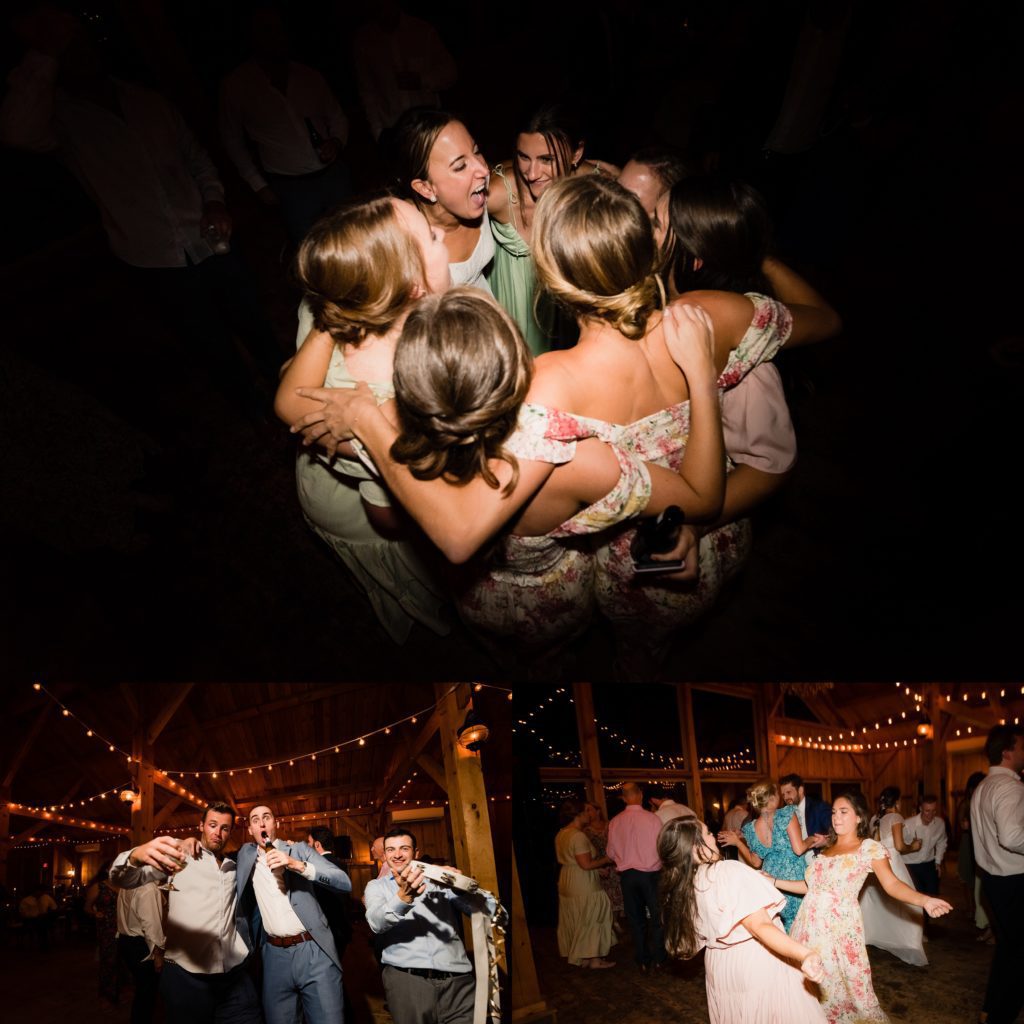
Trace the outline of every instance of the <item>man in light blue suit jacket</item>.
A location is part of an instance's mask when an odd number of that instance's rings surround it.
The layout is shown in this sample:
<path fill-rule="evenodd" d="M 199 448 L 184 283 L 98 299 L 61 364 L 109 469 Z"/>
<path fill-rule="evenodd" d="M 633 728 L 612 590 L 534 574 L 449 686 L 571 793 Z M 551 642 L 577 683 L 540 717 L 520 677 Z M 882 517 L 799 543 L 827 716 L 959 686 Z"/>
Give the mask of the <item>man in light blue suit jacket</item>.
<path fill-rule="evenodd" d="M 304 842 L 290 844 L 276 838 L 276 818 L 268 806 L 257 806 L 249 813 L 248 828 L 254 842 L 242 846 L 236 857 L 237 930 L 250 949 L 260 949 L 263 963 L 263 1008 L 267 1024 L 294 1024 L 299 1018 L 299 1002 L 307 1024 L 339 1024 L 343 1019 L 340 959 L 329 926 L 313 891 L 313 885 L 322 885 L 339 892 L 351 892 L 351 881 L 344 871 L 333 865 Z"/>

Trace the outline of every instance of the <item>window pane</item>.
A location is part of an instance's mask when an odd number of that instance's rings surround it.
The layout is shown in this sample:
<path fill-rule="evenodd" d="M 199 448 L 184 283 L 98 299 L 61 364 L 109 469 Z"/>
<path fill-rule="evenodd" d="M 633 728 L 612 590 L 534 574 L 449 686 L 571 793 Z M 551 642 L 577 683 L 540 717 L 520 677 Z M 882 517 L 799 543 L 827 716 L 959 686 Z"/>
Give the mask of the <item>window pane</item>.
<path fill-rule="evenodd" d="M 693 688 L 692 699 L 694 727 L 701 770 L 707 772 L 736 771 L 757 772 L 754 737 L 754 711 L 752 699 Z"/>
<path fill-rule="evenodd" d="M 655 768 L 662 769 L 681 768 L 685 767 L 679 724 L 676 686 L 660 684 L 634 684 L 626 686 L 593 686 L 593 695 L 600 761 L 604 768 Z"/>

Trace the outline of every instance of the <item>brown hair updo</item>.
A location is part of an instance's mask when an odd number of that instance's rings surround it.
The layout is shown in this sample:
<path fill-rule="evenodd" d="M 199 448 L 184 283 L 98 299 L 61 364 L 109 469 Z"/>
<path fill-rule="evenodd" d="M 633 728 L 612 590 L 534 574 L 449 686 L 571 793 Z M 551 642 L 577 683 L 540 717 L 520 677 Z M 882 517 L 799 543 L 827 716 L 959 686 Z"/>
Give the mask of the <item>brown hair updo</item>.
<path fill-rule="evenodd" d="M 417 479 L 432 479 L 443 476 L 457 484 L 465 484 L 478 475 L 495 489 L 500 483 L 488 464 L 490 459 L 502 459 L 513 467 L 513 477 L 502 493 L 510 494 L 519 478 L 516 457 L 504 452 L 503 445 L 514 429 L 532 377 L 532 358 L 515 323 L 493 298 L 478 289 L 462 285 L 439 296 L 428 296 L 419 302 L 406 321 L 394 356 L 394 388 L 403 432 L 391 447 L 391 458 L 408 466 Z"/>
<path fill-rule="evenodd" d="M 649 218 L 637 198 L 617 183 L 598 174 L 563 178 L 551 183 L 538 202 L 531 244 L 541 284 L 576 317 L 595 317 L 606 321 L 628 338 L 639 339 L 645 335 L 649 316 L 664 303 L 657 273 L 659 258 Z"/>
<path fill-rule="evenodd" d="M 398 219 L 392 196 L 381 195 L 334 210 L 317 222 L 302 242 L 295 258 L 294 275 L 311 310 L 315 327 L 328 333 L 339 343 L 357 344 L 368 334 L 384 333 L 391 327 L 424 285 L 425 273 L 420 249 Z"/>

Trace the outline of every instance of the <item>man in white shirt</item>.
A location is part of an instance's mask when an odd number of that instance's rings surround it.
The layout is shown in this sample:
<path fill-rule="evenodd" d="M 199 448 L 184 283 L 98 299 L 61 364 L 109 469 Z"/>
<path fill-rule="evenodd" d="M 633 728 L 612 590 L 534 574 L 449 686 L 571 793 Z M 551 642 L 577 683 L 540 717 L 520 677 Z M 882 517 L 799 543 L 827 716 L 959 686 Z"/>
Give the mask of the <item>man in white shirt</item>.
<path fill-rule="evenodd" d="M 674 819 L 684 817 L 696 817 L 695 813 L 684 803 L 677 801 L 675 797 L 681 795 L 678 786 L 665 786 L 658 789 L 657 793 L 649 798 L 652 809 L 663 825 Z"/>
<path fill-rule="evenodd" d="M 910 845 L 917 839 L 921 839 L 921 846 L 919 850 L 902 855 L 918 891 L 931 895 L 938 895 L 943 861 L 947 845 L 947 833 L 944 819 L 938 813 L 938 798 L 932 794 L 927 794 L 921 800 L 920 813 L 905 820 L 903 831 L 904 843 Z"/>
<path fill-rule="evenodd" d="M 153 1017 L 158 989 L 159 975 L 163 968 L 164 949 L 166 944 L 164 928 L 165 905 L 163 895 L 156 882 L 149 882 L 136 888 L 123 888 L 118 891 L 116 910 L 117 915 L 118 955 L 131 974 L 134 984 L 134 993 L 131 1012 L 131 1024 L 149 1024 Z"/>
<path fill-rule="evenodd" d="M 247 970 L 248 949 L 236 926 L 236 861 L 224 854 L 236 818 L 231 806 L 217 802 L 205 808 L 194 858 L 188 857 L 181 841 L 163 835 L 118 856 L 110 870 L 111 883 L 128 889 L 152 882 L 162 883 L 172 875 L 174 891 L 169 894 L 165 931 L 166 941 L 160 987 L 169 1024 L 249 1024 L 260 1017 L 255 988 Z"/>
<path fill-rule="evenodd" d="M 292 242 L 298 244 L 318 217 L 350 195 L 350 175 L 340 155 L 348 136 L 348 120 L 322 75 L 312 68 L 289 59 L 288 35 L 279 12 L 261 7 L 251 15 L 250 30 L 252 57 L 227 75 L 222 84 L 220 100 L 220 127 L 224 147 L 243 179 L 263 202 L 272 205 L 279 202 Z M 251 157 L 250 143 L 256 148 L 258 163 Z"/>
<path fill-rule="evenodd" d="M 82 22 L 70 12 L 39 3 L 12 19 L 14 31 L 27 49 L 21 62 L 8 76 L 9 88 L 0 105 L 0 142 L 25 151 L 55 155 L 75 176 L 98 209 L 111 250 L 128 268 L 125 287 L 143 291 L 160 319 L 171 323 L 178 340 L 228 395 L 251 400 L 253 387 L 275 385 L 283 354 L 261 308 L 260 296 L 251 274 L 231 244 L 232 224 L 217 167 L 175 107 L 157 92 L 111 76 Z M 252 358 L 257 377 L 236 349 L 236 336 Z"/>
<path fill-rule="evenodd" d="M 1020 983 L 1020 968 L 1024 960 L 1024 935 L 1020 926 L 1024 918 L 1024 783 L 1020 780 L 1024 765 L 1024 726 L 997 726 L 990 732 L 985 749 L 991 768 L 972 796 L 970 805 L 971 825 L 976 864 L 991 907 L 996 944 L 985 997 L 988 1024 L 1013 1024 L 1024 1005 L 1024 988 Z"/>

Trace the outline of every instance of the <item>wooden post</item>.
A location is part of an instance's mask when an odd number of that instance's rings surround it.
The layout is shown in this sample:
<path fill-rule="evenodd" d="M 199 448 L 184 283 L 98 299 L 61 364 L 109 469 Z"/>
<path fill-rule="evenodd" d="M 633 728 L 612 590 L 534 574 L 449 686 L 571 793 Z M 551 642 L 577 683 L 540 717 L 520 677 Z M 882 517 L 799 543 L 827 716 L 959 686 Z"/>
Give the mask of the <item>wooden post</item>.
<path fill-rule="evenodd" d="M 490 891 L 500 899 L 494 855 L 487 796 L 479 753 L 467 750 L 458 743 L 457 732 L 472 704 L 470 684 L 459 684 L 454 689 L 448 684 L 434 684 L 438 698 L 439 734 L 443 757 L 449 802 L 449 811 L 455 849 L 455 865 L 463 872 L 475 878 L 482 888 Z"/>
<path fill-rule="evenodd" d="M 941 738 L 937 727 L 941 709 L 938 683 L 928 683 L 926 687 L 926 697 L 929 715 L 933 728 L 933 739 L 924 741 L 924 748 L 922 752 L 924 788 L 925 794 L 932 792 L 938 796 L 941 803 L 940 781 L 945 749 L 945 744 Z"/>
<path fill-rule="evenodd" d="M 681 736 L 688 766 L 691 772 L 692 784 L 687 795 L 687 802 L 699 820 L 704 820 L 703 797 L 701 787 L 698 751 L 695 737 L 692 706 L 692 685 L 688 683 L 677 687 L 677 705 L 680 723 Z"/>
<path fill-rule="evenodd" d="M 774 737 L 773 717 L 769 713 L 768 703 L 771 699 L 771 695 L 765 686 L 756 687 L 754 698 L 755 730 L 755 748 L 758 773 L 765 773 L 774 780 L 778 780 L 778 752 Z"/>
<path fill-rule="evenodd" d="M 532 950 L 532 946 L 519 881 L 515 852 L 513 847 L 512 869 L 513 889 L 510 923 L 511 941 L 509 956 L 512 968 L 511 987 L 512 1024 L 547 1018 L 554 1024 L 556 1017 L 555 1010 L 549 1007 L 540 990 Z"/>
<path fill-rule="evenodd" d="M 598 744 L 594 710 L 592 686 L 588 683 L 575 683 L 573 687 L 573 695 L 581 755 L 584 769 L 588 776 L 586 786 L 589 801 L 599 808 L 604 818 L 608 817 Z"/>
<path fill-rule="evenodd" d="M 139 792 L 131 806 L 131 843 L 133 847 L 147 842 L 153 838 L 154 806 L 154 780 L 155 776 L 153 743 L 149 742 L 147 726 L 141 713 L 135 723 L 133 738 L 131 775 Z"/>
<path fill-rule="evenodd" d="M 7 886 L 7 863 L 8 851 L 11 845 L 10 824 L 10 811 L 8 806 L 11 792 L 7 787 L 0 789 L 0 885 Z"/>

